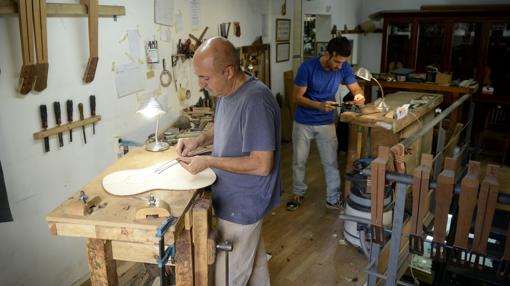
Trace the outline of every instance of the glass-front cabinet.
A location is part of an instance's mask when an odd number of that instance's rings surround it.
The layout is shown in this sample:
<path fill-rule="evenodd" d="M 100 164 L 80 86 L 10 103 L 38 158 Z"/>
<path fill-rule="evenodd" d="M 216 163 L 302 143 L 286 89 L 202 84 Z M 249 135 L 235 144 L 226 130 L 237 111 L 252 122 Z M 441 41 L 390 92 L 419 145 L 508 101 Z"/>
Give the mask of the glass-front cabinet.
<path fill-rule="evenodd" d="M 473 79 L 481 85 L 492 85 L 499 86 L 499 92 L 510 96 L 510 69 L 507 65 L 510 61 L 510 5 L 493 7 L 487 6 L 455 10 L 452 6 L 444 10 L 436 8 L 411 11 L 386 11 L 380 12 L 384 20 L 381 62 L 381 73 L 387 73 L 399 68 L 406 68 L 418 73 L 425 73 L 436 68 L 440 73 L 451 74 L 451 80 L 458 83 L 466 80 Z"/>

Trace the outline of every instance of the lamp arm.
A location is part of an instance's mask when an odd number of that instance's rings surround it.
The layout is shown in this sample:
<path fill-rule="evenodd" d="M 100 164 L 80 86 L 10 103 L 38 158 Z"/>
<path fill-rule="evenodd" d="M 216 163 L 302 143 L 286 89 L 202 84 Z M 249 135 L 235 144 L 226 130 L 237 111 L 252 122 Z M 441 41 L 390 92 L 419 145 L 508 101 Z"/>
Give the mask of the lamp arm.
<path fill-rule="evenodd" d="M 157 147 L 158 144 L 158 136 L 159 120 L 159 115 L 156 120 L 155 138 L 155 143 Z"/>
<path fill-rule="evenodd" d="M 379 85 L 381 92 L 381 94 L 384 101 L 384 92 L 382 87 L 378 80 L 372 77 L 372 81 L 373 80 Z"/>

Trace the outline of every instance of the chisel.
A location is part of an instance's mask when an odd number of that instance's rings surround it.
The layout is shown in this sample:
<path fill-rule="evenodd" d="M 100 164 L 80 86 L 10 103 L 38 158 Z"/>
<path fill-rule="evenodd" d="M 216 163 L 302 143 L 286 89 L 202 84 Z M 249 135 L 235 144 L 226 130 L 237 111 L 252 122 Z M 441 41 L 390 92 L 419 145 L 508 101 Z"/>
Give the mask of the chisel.
<path fill-rule="evenodd" d="M 79 114 L 80 120 L 83 121 L 84 119 L 83 104 L 81 103 L 78 104 Z M 82 127 L 84 141 L 85 145 L 87 143 L 86 138 L 85 127 L 83 124 Z"/>
<path fill-rule="evenodd" d="M 96 99 L 94 95 L 90 95 L 89 100 L 90 105 L 90 109 L 91 117 L 97 116 L 96 115 Z M 93 134 L 95 134 L 95 123 L 93 123 Z"/>
<path fill-rule="evenodd" d="M 56 100 L 53 104 L 54 109 L 54 113 L 57 126 L 60 126 L 61 124 L 61 114 L 60 103 L 57 101 Z M 59 146 L 62 147 L 64 146 L 63 139 L 63 133 L 61 132 L 58 133 Z"/>
<path fill-rule="evenodd" d="M 73 101 L 71 100 L 67 100 L 66 103 L 66 110 L 68 123 L 71 123 L 73 120 Z M 72 129 L 69 130 L 70 142 L 74 141 L 73 140 L 72 131 Z"/>
<path fill-rule="evenodd" d="M 47 121 L 47 109 L 46 105 L 40 105 L 40 115 L 42 126 L 43 129 L 46 130 L 48 126 Z M 45 152 L 49 152 L 50 150 L 49 143 L 49 139 L 48 137 L 44 137 L 44 150 Z"/>

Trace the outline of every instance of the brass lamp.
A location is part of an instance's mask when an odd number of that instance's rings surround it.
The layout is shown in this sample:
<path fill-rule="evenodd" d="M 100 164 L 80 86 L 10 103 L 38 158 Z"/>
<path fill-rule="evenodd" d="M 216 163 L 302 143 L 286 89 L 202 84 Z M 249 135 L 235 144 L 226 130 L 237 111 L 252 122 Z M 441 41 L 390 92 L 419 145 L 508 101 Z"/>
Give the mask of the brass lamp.
<path fill-rule="evenodd" d="M 156 128 L 154 138 L 155 136 L 155 141 L 145 145 L 145 150 L 154 152 L 163 151 L 169 149 L 169 144 L 165 142 L 160 142 L 158 139 L 159 117 L 166 113 L 163 109 L 159 102 L 153 97 L 151 97 L 145 106 L 136 112 L 141 114 L 145 117 L 150 119 L 156 117 Z"/>
<path fill-rule="evenodd" d="M 375 102 L 376 107 L 378 111 L 382 112 L 386 112 L 390 109 L 386 103 L 385 102 L 384 93 L 383 89 L 381 85 L 366 68 L 360 67 L 355 71 L 355 75 L 360 78 L 365 80 L 368 81 L 374 80 L 378 85 L 380 89 L 381 93 L 381 99 Z"/>

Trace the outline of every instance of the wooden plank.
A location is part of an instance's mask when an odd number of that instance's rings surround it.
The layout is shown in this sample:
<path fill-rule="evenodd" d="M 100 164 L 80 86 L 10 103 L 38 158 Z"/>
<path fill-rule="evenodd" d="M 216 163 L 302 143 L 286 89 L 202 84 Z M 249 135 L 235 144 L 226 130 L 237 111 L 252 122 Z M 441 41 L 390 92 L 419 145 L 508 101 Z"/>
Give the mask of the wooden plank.
<path fill-rule="evenodd" d="M 192 227 L 193 234 L 194 256 L 194 262 L 195 284 L 197 286 L 207 286 L 213 282 L 209 280 L 208 247 L 208 237 L 210 225 L 211 200 L 201 198 L 196 201 L 193 210 L 193 229 Z"/>
<path fill-rule="evenodd" d="M 87 9 L 85 5 L 77 4 L 49 3 L 47 3 L 47 15 L 53 17 L 87 17 Z M 99 5 L 99 9 L 98 13 L 100 18 L 101 17 L 122 16 L 126 15 L 125 8 L 124 6 L 110 5 Z M 0 15 L 6 15 L 13 16 L 18 13 L 18 8 L 14 0 L 0 0 Z"/>
<path fill-rule="evenodd" d="M 87 242 L 88 263 L 91 274 L 91 281 L 92 285 L 106 285 L 115 286 L 119 285 L 118 280 L 115 260 L 113 259 L 111 242 L 98 239 L 88 239 Z"/>
<path fill-rule="evenodd" d="M 179 234 L 176 243 L 176 266 L 175 270 L 176 280 L 176 285 L 185 286 L 193 286 L 193 272 L 193 246 L 191 236 L 191 230 L 183 229 Z"/>
<path fill-rule="evenodd" d="M 92 117 L 86 118 L 83 120 L 74 121 L 70 123 L 58 126 L 34 133 L 33 134 L 33 139 L 36 140 L 42 139 L 53 135 L 77 128 L 79 127 L 88 125 L 93 124 L 101 120 L 101 115 L 97 115 Z"/>

